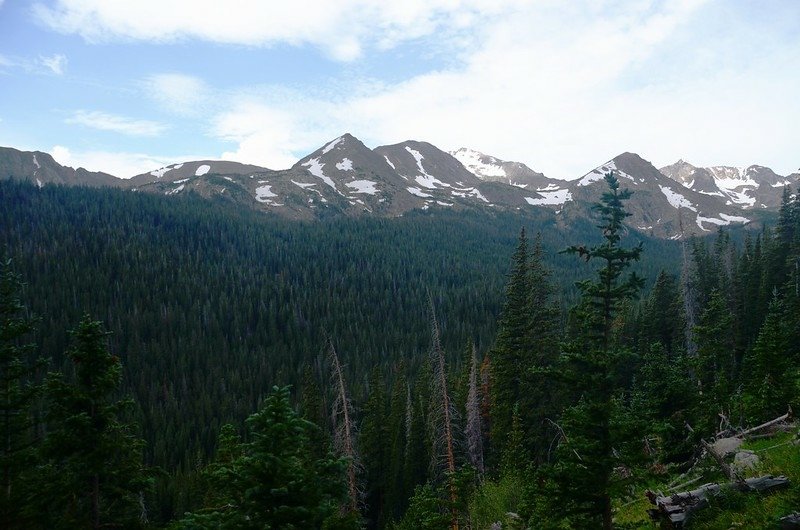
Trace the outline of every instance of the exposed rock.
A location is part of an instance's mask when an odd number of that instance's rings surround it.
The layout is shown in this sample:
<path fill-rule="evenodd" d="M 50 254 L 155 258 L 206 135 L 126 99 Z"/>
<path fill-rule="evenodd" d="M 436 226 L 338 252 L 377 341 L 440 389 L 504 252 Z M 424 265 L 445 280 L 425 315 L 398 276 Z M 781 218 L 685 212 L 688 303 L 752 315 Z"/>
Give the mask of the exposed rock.
<path fill-rule="evenodd" d="M 737 452 L 737 451 L 744 441 L 742 439 L 733 437 L 729 438 L 721 438 L 715 441 L 712 447 L 717 454 L 721 457 L 724 458 Z"/>
<path fill-rule="evenodd" d="M 760 458 L 753 451 L 747 450 L 743 450 L 735 453 L 733 465 L 734 470 L 739 472 L 748 470 L 752 470 L 756 468 L 760 461 Z"/>

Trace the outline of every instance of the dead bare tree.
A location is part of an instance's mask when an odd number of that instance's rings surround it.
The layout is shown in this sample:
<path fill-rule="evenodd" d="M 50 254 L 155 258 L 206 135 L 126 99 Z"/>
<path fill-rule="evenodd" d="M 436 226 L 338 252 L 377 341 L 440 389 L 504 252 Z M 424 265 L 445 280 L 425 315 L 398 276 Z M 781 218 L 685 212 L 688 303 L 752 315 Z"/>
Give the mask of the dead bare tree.
<path fill-rule="evenodd" d="M 340 362 L 332 341 L 329 340 L 329 354 L 331 366 L 331 380 L 335 395 L 331 411 L 334 445 L 337 454 L 344 456 L 347 460 L 347 478 L 349 502 L 347 509 L 357 513 L 361 496 L 358 479 L 360 472 L 360 463 L 355 442 L 356 438 L 356 431 L 353 419 L 353 411 L 352 404 L 347 395 L 345 383 Z"/>
<path fill-rule="evenodd" d="M 685 342 L 687 355 L 691 360 L 697 356 L 697 345 L 694 339 L 694 329 L 697 324 L 698 320 L 697 294 L 695 284 L 696 275 L 694 262 L 689 255 L 688 246 L 684 232 L 681 212 L 679 209 L 679 223 L 681 234 L 682 258 L 681 282 L 684 311 L 686 320 L 685 327 Z M 689 374 L 694 380 L 695 376 L 693 371 Z"/>
<path fill-rule="evenodd" d="M 457 495 L 454 479 L 455 467 L 455 446 L 453 426 L 455 414 L 455 408 L 450 398 L 448 390 L 446 366 L 443 351 L 441 346 L 439 326 L 435 313 L 432 297 L 429 294 L 430 318 L 432 341 L 430 353 L 431 377 L 431 390 L 430 417 L 433 446 L 432 455 L 432 464 L 435 471 L 444 471 L 446 478 L 451 504 L 451 530 L 458 530 L 459 525 L 456 507 Z"/>
<path fill-rule="evenodd" d="M 483 447 L 483 435 L 481 411 L 481 402 L 478 379 L 478 359 L 475 347 L 473 342 L 471 356 L 471 363 L 469 375 L 467 403 L 466 404 L 466 422 L 465 435 L 467 446 L 467 450 L 469 461 L 475 468 L 478 473 L 479 477 L 483 478 L 484 470 Z"/>

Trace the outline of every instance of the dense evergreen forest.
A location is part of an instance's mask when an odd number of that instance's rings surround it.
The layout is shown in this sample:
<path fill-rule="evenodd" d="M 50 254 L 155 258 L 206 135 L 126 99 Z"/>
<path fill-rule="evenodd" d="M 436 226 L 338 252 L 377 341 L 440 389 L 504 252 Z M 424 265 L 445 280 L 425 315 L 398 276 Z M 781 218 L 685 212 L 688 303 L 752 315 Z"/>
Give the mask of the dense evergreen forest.
<path fill-rule="evenodd" d="M 563 229 L 547 211 L 524 216 L 486 212 L 422 212 L 397 219 L 330 219 L 320 223 L 289 222 L 194 197 L 168 198 L 116 191 L 0 183 L 0 244 L 5 254 L 0 301 L 4 488 L 3 515 L 6 527 L 172 526 L 178 528 L 487 528 L 495 522 L 518 527 L 612 527 L 614 498 L 658 469 L 688 461 L 697 438 L 714 433 L 721 419 L 737 425 L 771 418 L 798 401 L 800 202 L 786 193 L 776 227 L 757 234 L 718 234 L 713 241 L 660 242 L 623 230 L 625 194 L 610 176 L 609 189 L 591 222 Z"/>

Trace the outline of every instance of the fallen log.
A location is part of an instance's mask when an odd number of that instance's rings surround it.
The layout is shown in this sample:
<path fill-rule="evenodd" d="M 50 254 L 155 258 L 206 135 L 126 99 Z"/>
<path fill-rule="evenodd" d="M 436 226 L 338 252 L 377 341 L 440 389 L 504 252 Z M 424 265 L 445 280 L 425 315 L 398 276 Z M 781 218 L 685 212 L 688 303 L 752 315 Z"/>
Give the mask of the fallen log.
<path fill-rule="evenodd" d="M 746 437 L 748 434 L 759 431 L 784 421 L 788 420 L 792 415 L 792 410 L 789 406 L 787 413 L 779 417 L 752 428 L 748 429 L 737 434 L 736 437 Z"/>
<path fill-rule="evenodd" d="M 668 527 L 677 529 L 685 527 L 693 513 L 708 505 L 709 498 L 716 496 L 724 489 L 733 489 L 744 492 L 765 492 L 789 486 L 790 481 L 784 476 L 765 475 L 765 476 L 736 481 L 724 484 L 714 483 L 705 484 L 696 489 L 667 496 L 660 496 L 649 490 L 645 494 L 656 508 L 649 511 L 651 517 L 656 521 L 662 521 L 668 524 Z"/>
<path fill-rule="evenodd" d="M 800 512 L 795 512 L 786 516 L 785 516 L 780 519 L 781 527 L 780 525 L 781 530 L 795 530 L 800 529 Z"/>

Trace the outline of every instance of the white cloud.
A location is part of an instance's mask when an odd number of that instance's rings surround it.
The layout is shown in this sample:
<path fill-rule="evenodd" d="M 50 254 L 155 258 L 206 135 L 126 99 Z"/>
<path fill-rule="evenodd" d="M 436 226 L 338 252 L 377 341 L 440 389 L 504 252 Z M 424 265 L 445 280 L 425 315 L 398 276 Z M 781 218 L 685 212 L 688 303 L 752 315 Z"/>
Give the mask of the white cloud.
<path fill-rule="evenodd" d="M 139 120 L 97 111 L 93 111 L 77 110 L 70 118 L 66 119 L 66 123 L 77 124 L 100 130 L 110 131 L 133 136 L 157 136 L 163 132 L 167 127 L 163 124 L 157 122 L 146 120 Z"/>
<path fill-rule="evenodd" d="M 160 105 L 166 111 L 185 116 L 191 116 L 203 113 L 208 104 L 211 97 L 211 92 L 208 86 L 199 78 L 188 75 L 176 73 L 153 74 L 146 78 L 142 84 L 146 94 Z"/>
<path fill-rule="evenodd" d="M 243 161 L 276 169 L 283 169 L 291 166 L 298 160 L 297 154 L 304 152 L 314 141 L 320 130 L 312 125 L 315 114 L 311 108 L 326 104 L 308 102 L 305 112 L 300 112 L 304 105 L 298 101 L 292 104 L 287 99 L 280 104 L 272 106 L 256 101 L 251 98 L 237 98 L 230 109 L 221 113 L 215 118 L 211 134 L 223 140 L 237 143 L 237 149 L 222 154 L 223 159 Z M 316 125 L 324 130 L 326 126 L 319 123 Z"/>
<path fill-rule="evenodd" d="M 761 10 L 755 18 L 746 3 L 731 5 L 703 0 L 504 1 L 460 0 L 353 0 L 283 3 L 240 0 L 223 4 L 209 0 L 116 2 L 97 0 L 56 0 L 51 8 L 39 3 L 35 10 L 40 20 L 54 29 L 93 41 L 141 40 L 158 43 L 195 39 L 252 46 L 311 45 L 340 60 L 351 60 L 416 39 L 420 49 L 446 59 L 437 69 L 391 84 L 382 79 L 344 80 L 350 71 L 310 88 L 242 87 L 237 91 L 216 90 L 198 78 L 181 74 L 155 74 L 143 83 L 148 95 L 167 110 L 202 120 L 201 132 L 233 144 L 222 156 L 278 169 L 347 130 L 372 146 L 411 138 L 430 141 L 444 149 L 472 147 L 509 160 L 518 160 L 553 177 L 574 178 L 622 151 L 635 151 L 661 166 L 682 157 L 700 165 L 762 163 L 784 173 L 797 167 L 796 143 L 800 115 L 800 36 L 780 22 L 796 19 L 797 7 L 788 2 L 783 15 Z M 384 72 L 367 68 L 368 74 L 378 76 Z"/>
<path fill-rule="evenodd" d="M 643 2 L 603 3 L 603 12 L 590 3 L 545 2 L 521 6 L 510 16 L 494 17 L 475 26 L 475 40 L 466 45 L 461 61 L 449 68 L 420 75 L 394 85 L 357 86 L 328 95 L 276 99 L 270 95 L 254 95 L 250 111 L 243 108 L 225 113 L 227 125 L 248 123 L 224 139 L 239 142 L 241 148 L 225 154 L 244 161 L 269 153 L 302 155 L 343 132 L 353 132 L 369 145 L 413 139 L 427 140 L 444 149 L 472 147 L 509 160 L 519 160 L 556 178 L 574 178 L 623 151 L 636 151 L 660 167 L 683 157 L 701 164 L 771 164 L 776 171 L 789 172 L 796 167 L 796 141 L 800 119 L 800 100 L 794 96 L 800 89 L 800 40 L 757 39 L 766 29 L 725 19 L 711 20 L 719 15 L 718 6 L 700 0 L 664 3 Z M 735 43 L 719 36 L 736 34 Z"/>
<path fill-rule="evenodd" d="M 68 62 L 66 56 L 62 54 L 54 54 L 50 56 L 39 56 L 38 63 L 55 75 L 63 75 Z"/>
<path fill-rule="evenodd" d="M 384 48 L 426 35 L 458 32 L 482 17 L 493 15 L 523 0 L 406 0 L 402 2 L 387 2 L 383 0 L 340 0 L 336 1 L 298 0 L 291 2 L 265 2 L 261 0 L 231 0 L 227 2 L 212 0 L 140 0 L 136 2 L 109 2 L 105 0 L 57 0 L 53 6 L 37 3 L 33 12 L 42 23 L 60 32 L 80 35 L 89 42 L 104 42 L 118 40 L 142 40 L 150 42 L 173 42 L 186 39 L 199 39 L 222 43 L 256 46 L 268 46 L 278 43 L 317 46 L 336 59 L 347 61 L 360 57 L 365 46 L 374 44 Z"/>
<path fill-rule="evenodd" d="M 199 160 L 210 158 L 202 155 L 166 156 L 156 156 L 139 153 L 100 151 L 74 151 L 65 146 L 57 145 L 51 148 L 49 152 L 57 162 L 63 165 L 77 168 L 82 167 L 91 171 L 102 171 L 121 178 L 129 178 L 183 160 Z"/>

